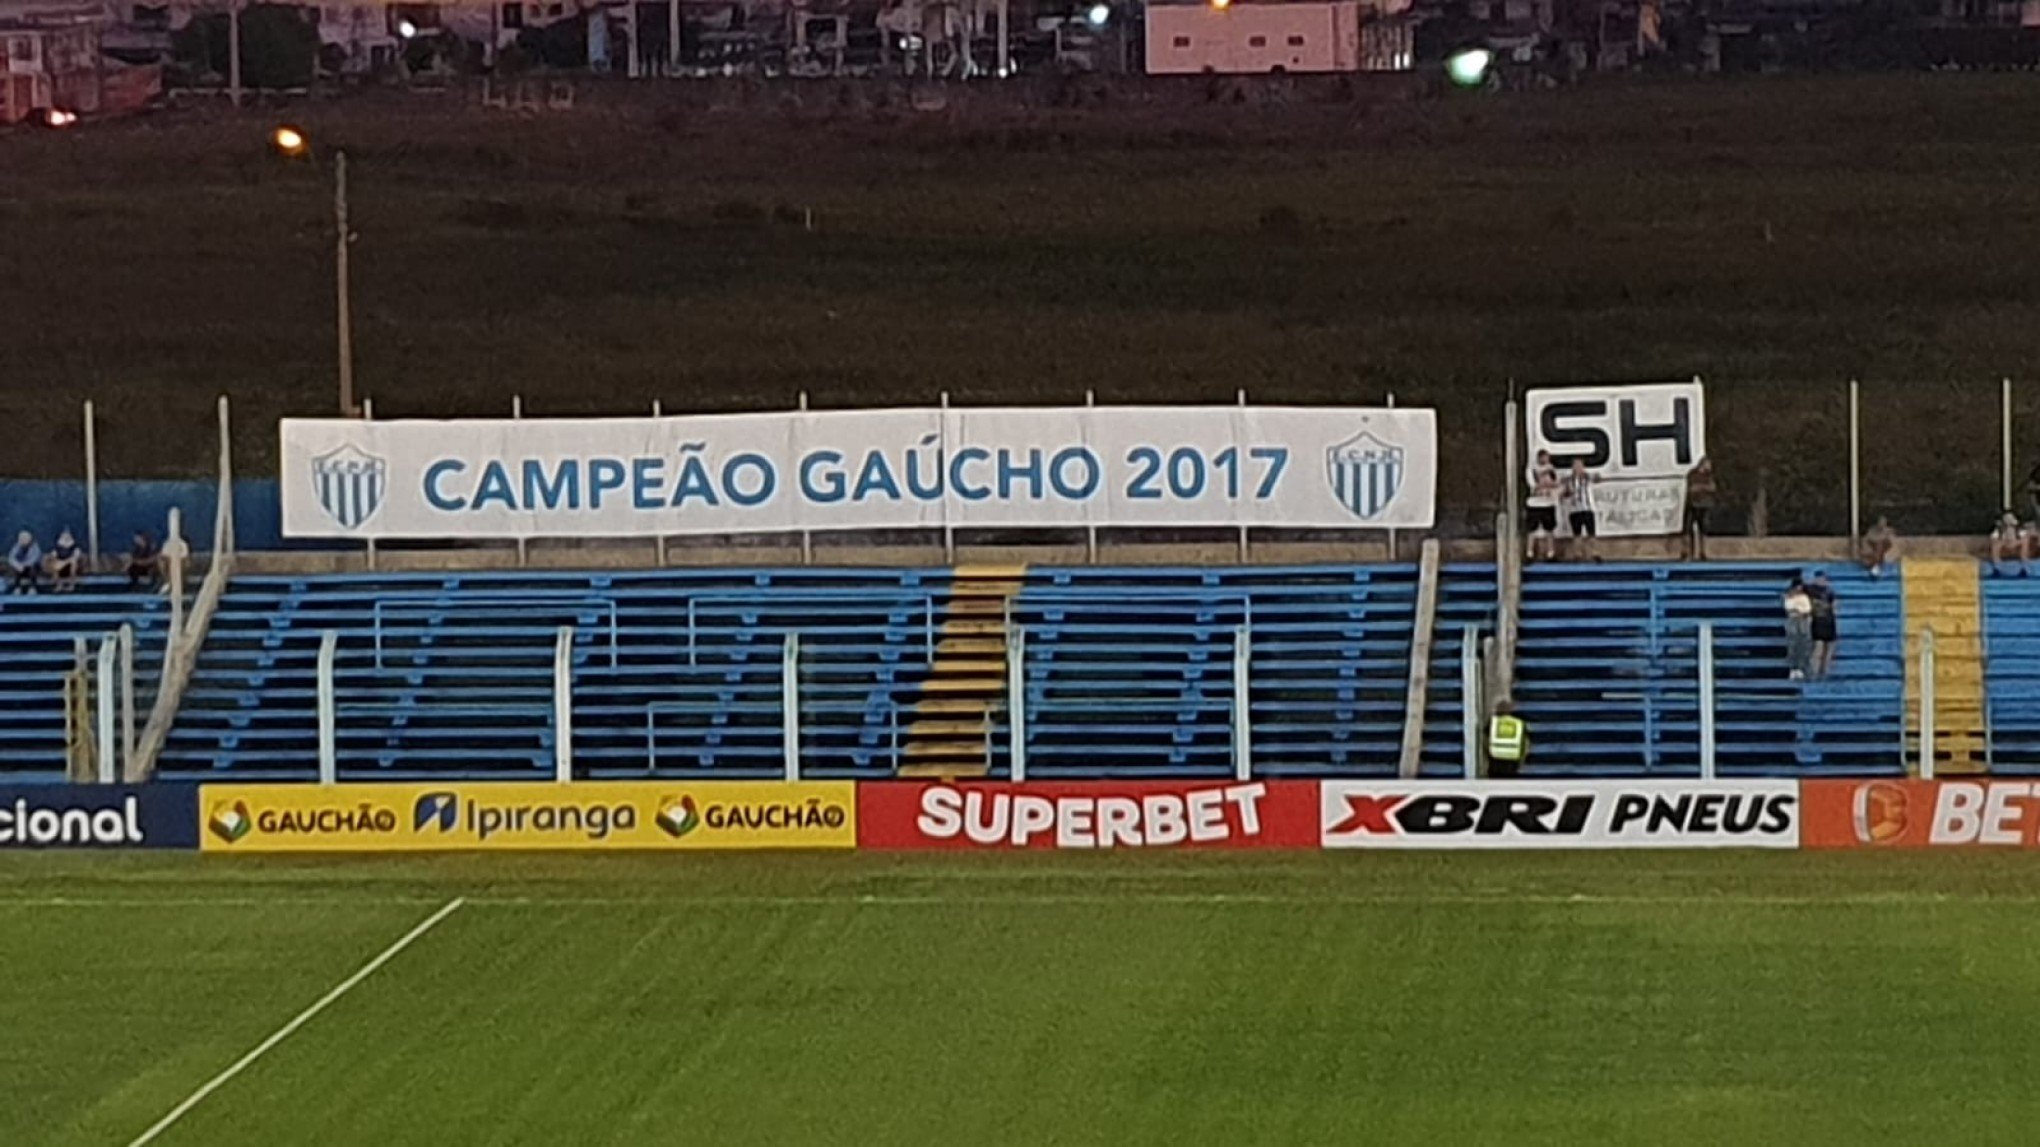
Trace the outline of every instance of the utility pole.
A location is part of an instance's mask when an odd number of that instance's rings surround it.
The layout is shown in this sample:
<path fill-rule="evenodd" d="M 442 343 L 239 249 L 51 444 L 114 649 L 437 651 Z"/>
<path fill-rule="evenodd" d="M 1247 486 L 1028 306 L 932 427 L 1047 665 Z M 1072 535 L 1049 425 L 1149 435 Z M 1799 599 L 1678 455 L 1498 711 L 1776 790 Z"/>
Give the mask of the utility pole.
<path fill-rule="evenodd" d="M 334 207 L 336 230 L 336 317 L 339 406 L 342 417 L 354 417 L 357 412 L 354 392 L 351 333 L 349 270 L 349 248 L 351 239 L 348 215 L 346 157 L 343 150 L 335 153 L 334 174 Z"/>
<path fill-rule="evenodd" d="M 239 108 L 243 101 L 240 22 L 241 0 L 229 0 L 229 89 L 232 106 Z"/>

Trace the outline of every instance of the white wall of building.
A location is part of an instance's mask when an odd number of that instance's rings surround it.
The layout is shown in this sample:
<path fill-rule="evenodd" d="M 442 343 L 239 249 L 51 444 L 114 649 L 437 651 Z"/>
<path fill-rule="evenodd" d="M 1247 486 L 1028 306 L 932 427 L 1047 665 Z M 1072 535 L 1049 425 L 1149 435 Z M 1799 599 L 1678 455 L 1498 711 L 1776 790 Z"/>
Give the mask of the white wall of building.
<path fill-rule="evenodd" d="M 1146 10 L 1146 58 L 1148 74 L 1241 74 L 1350 72 L 1360 70 L 1360 5 L 1357 0 L 1305 0 L 1262 2 L 1235 0 L 1221 9 L 1209 3 L 1150 4 Z"/>

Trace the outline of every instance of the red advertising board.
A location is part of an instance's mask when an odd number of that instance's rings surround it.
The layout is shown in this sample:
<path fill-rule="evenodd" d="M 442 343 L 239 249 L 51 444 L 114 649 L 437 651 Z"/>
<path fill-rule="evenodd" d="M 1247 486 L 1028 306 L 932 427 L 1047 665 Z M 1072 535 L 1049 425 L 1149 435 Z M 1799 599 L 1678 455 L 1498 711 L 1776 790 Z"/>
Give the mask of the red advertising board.
<path fill-rule="evenodd" d="M 2040 847 L 2040 782 L 1980 779 L 1942 781 L 1888 780 L 1802 782 L 1804 848 Z"/>
<path fill-rule="evenodd" d="M 955 784 L 872 782 L 858 785 L 858 846 L 867 849 L 977 849 L 1318 848 L 1319 785 L 1311 781 L 1098 781 Z"/>

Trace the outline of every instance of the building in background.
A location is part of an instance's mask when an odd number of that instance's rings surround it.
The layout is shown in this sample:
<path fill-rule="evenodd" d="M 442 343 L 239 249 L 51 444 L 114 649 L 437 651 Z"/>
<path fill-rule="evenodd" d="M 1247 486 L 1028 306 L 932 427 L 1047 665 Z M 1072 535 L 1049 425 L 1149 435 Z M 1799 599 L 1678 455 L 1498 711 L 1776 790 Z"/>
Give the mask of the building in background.
<path fill-rule="evenodd" d="M 1408 0 L 1364 4 L 1357 0 L 1149 0 L 1145 17 L 1146 70 L 1150 74 L 1305 74 L 1407 69 L 1412 66 L 1411 29 L 1403 14 Z"/>

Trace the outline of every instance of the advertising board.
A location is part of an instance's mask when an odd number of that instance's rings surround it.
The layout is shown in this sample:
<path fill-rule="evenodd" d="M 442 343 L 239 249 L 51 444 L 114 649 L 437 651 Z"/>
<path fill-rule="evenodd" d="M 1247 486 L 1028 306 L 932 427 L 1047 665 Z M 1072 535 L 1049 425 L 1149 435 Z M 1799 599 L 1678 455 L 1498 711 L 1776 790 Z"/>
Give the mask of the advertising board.
<path fill-rule="evenodd" d="M 1680 534 L 1683 525 L 1686 473 L 1706 454 L 1704 391 L 1698 380 L 1681 383 L 1532 389 L 1525 396 L 1525 421 L 1530 460 L 1547 450 L 1562 474 L 1576 458 L 1601 481 L 1593 488 L 1600 536 L 1643 536 Z"/>
<path fill-rule="evenodd" d="M 1814 780 L 1803 782 L 1805 828 L 1804 843 L 1807 848 L 1922 848 L 1937 847 L 2040 848 L 2040 784 L 2030 780 L 1978 779 L 1927 781 L 1892 779 L 1858 781 Z"/>
<path fill-rule="evenodd" d="M 1087 781 L 1063 782 L 928 784 L 909 782 L 874 782 L 859 785 L 858 844 L 871 849 L 1045 849 L 1316 848 L 1318 843 L 1316 781 Z"/>
<path fill-rule="evenodd" d="M 880 528 L 1258 525 L 1287 527 L 1426 528 L 1433 523 L 1437 464 L 1435 412 L 1424 408 L 1209 407 L 933 408 L 620 419 L 391 421 L 285 419 L 281 428 L 281 502 L 285 537 L 339 538 L 647 537 L 709 533 Z"/>
<path fill-rule="evenodd" d="M 1701 782 L 1635 781 L 1323 782 L 1321 794 L 1322 847 L 1329 849 L 1382 849 L 1796 848 L 1800 839 L 1798 782 L 1786 780 Z"/>
<path fill-rule="evenodd" d="M 90 785 L 53 784 L 45 785 L 0 785 L 0 850 L 196 849 L 198 792 L 190 785 L 160 784 L 126 787 Z"/>
<path fill-rule="evenodd" d="M 204 785 L 197 800 L 204 819 L 201 850 L 222 853 L 505 850 L 714 850 L 854 847 L 857 839 L 855 790 L 850 782 L 596 782 L 567 785 L 540 783 L 282 785 Z"/>

